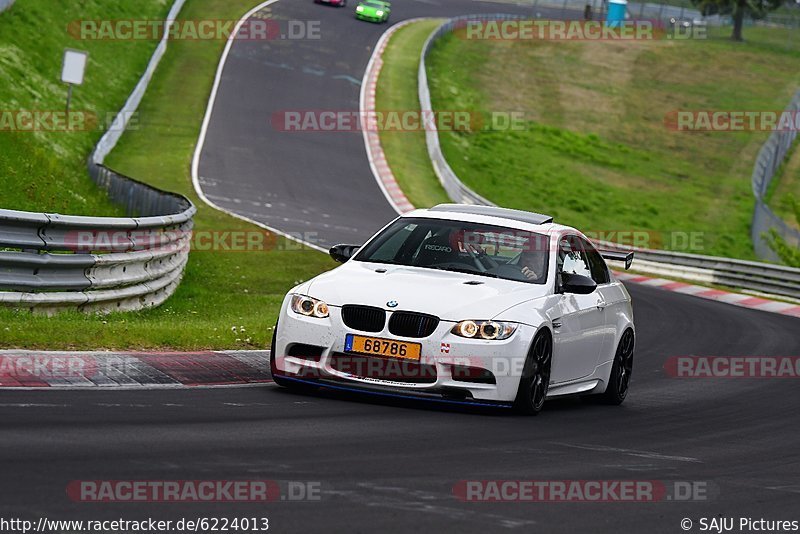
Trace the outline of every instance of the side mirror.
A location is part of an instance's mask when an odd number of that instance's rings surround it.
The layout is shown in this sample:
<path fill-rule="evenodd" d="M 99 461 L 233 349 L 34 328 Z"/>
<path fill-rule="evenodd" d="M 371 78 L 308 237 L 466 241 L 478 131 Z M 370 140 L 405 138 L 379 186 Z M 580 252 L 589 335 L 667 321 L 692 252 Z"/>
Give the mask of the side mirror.
<path fill-rule="evenodd" d="M 330 248 L 329 254 L 334 260 L 338 262 L 343 263 L 350 259 L 356 252 L 360 247 L 360 245 L 356 245 L 338 244 Z"/>
<path fill-rule="evenodd" d="M 582 275 L 567 273 L 561 273 L 561 288 L 564 293 L 581 294 L 589 294 L 596 290 L 597 285 L 593 279 Z"/>

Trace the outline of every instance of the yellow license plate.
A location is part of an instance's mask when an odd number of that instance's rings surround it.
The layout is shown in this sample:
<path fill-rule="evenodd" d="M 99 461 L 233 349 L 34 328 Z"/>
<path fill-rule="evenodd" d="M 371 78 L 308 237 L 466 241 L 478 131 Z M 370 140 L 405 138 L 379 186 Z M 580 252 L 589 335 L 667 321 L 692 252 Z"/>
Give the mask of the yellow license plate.
<path fill-rule="evenodd" d="M 421 353 L 421 344 L 406 342 L 348 334 L 346 337 L 345 347 L 345 351 L 384 357 L 406 359 L 419 361 Z"/>

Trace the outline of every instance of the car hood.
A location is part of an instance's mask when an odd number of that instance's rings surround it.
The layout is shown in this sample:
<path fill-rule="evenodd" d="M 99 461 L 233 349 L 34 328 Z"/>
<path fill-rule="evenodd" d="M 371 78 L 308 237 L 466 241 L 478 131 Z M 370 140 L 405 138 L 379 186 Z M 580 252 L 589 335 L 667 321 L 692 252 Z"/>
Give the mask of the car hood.
<path fill-rule="evenodd" d="M 547 294 L 548 285 L 530 284 L 481 276 L 422 268 L 358 262 L 351 260 L 340 267 L 314 278 L 307 287 L 307 295 L 323 300 L 330 305 L 359 304 L 377 307 L 388 310 L 405 310 L 433 314 L 444 320 L 457 321 L 467 319 L 491 319 L 508 308 L 525 301 L 541 297 Z M 388 307 L 388 301 L 397 301 L 397 307 Z"/>

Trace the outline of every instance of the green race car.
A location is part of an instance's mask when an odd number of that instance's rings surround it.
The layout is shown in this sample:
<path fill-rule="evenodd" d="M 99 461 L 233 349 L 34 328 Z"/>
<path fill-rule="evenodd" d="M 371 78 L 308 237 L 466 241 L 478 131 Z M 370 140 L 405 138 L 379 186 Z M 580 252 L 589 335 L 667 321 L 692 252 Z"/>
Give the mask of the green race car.
<path fill-rule="evenodd" d="M 355 11 L 355 17 L 361 20 L 365 20 L 373 22 L 382 23 L 388 21 L 391 9 L 391 4 L 388 2 L 380 0 L 366 0 L 359 3 Z"/>

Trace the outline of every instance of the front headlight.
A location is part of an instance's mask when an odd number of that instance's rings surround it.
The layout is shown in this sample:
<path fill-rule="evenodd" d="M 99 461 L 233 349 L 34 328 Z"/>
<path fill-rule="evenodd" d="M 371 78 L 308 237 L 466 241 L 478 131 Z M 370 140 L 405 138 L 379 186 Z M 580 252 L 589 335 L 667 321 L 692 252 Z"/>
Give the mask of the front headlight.
<path fill-rule="evenodd" d="M 376 13 L 377 16 L 381 16 L 385 13 L 381 10 L 378 10 Z"/>
<path fill-rule="evenodd" d="M 356 11 L 358 12 L 362 12 L 364 11 L 364 7 L 359 5 L 358 7 L 357 5 Z"/>
<path fill-rule="evenodd" d="M 501 340 L 509 338 L 515 332 L 517 325 L 513 323 L 494 321 L 481 321 L 465 320 L 456 324 L 450 332 L 456 335 L 467 338 L 491 340 Z"/>
<path fill-rule="evenodd" d="M 329 316 L 329 310 L 327 304 L 323 301 L 302 295 L 293 295 L 291 299 L 290 306 L 291 310 L 299 314 L 306 316 L 318 318 L 324 318 Z"/>

